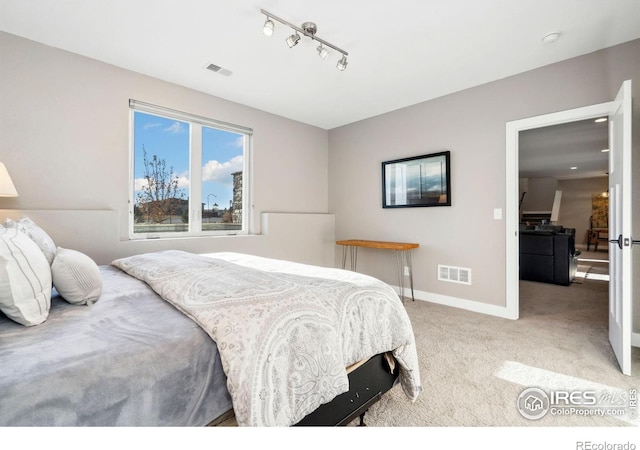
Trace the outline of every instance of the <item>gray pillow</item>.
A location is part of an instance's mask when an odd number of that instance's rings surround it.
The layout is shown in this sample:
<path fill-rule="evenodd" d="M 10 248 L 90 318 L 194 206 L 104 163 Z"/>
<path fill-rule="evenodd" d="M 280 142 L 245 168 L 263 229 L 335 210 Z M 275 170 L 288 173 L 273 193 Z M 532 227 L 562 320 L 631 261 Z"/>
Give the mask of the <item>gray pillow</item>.
<path fill-rule="evenodd" d="M 53 281 L 53 285 L 63 299 L 69 303 L 76 305 L 89 305 L 97 301 L 100 296 L 102 291 L 103 283 L 98 266 L 90 257 L 79 251 L 58 247 L 51 268 Z"/>

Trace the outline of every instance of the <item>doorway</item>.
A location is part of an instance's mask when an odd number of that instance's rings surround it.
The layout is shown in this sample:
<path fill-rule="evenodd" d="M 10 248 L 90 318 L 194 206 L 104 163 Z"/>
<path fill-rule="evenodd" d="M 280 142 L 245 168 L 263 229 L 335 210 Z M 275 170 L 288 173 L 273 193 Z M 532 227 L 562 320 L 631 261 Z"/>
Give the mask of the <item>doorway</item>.
<path fill-rule="evenodd" d="M 507 317 L 518 320 L 520 312 L 519 287 L 519 247 L 518 242 L 520 223 L 520 187 L 520 134 L 527 131 L 588 120 L 594 120 L 598 118 L 608 116 L 611 108 L 611 103 L 604 103 L 515 121 L 507 123 L 506 132 L 506 194 L 505 223 L 507 239 L 506 244 L 507 261 L 506 268 L 506 279 Z"/>
<path fill-rule="evenodd" d="M 566 317 L 566 309 L 573 311 L 573 322 L 582 318 L 585 322 L 606 324 L 608 319 L 608 244 L 605 239 L 608 223 L 609 124 L 607 116 L 594 119 L 588 119 L 524 130 L 519 133 L 519 216 L 520 298 L 519 317 L 541 314 L 552 316 L 558 320 Z M 554 255 L 548 255 L 548 242 L 553 242 Z"/>
<path fill-rule="evenodd" d="M 632 150 L 631 146 L 632 116 L 631 80 L 624 80 L 614 100 L 610 102 L 506 123 L 506 237 L 506 312 L 508 317 L 515 319 L 519 318 L 519 222 L 517 193 L 519 169 L 519 134 L 524 131 L 551 125 L 567 123 L 574 121 L 608 117 L 610 121 L 609 185 L 610 205 L 608 231 L 619 239 L 609 240 L 610 257 L 609 308 L 609 339 L 622 373 L 631 376 L 631 349 L 633 340 L 638 341 L 638 335 L 634 335 L 632 328 L 632 298 L 631 294 L 633 285 L 631 249 L 633 241 L 631 237 L 632 221 L 631 189 L 633 184 L 631 162 Z"/>

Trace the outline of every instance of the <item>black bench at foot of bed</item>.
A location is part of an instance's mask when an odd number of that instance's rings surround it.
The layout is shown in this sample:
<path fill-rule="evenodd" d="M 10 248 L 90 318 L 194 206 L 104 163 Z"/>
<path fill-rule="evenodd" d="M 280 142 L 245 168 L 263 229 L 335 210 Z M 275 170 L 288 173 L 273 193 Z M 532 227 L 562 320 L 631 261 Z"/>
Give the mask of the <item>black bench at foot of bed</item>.
<path fill-rule="evenodd" d="M 398 376 L 398 366 L 396 365 L 392 371 L 386 359 L 384 354 L 378 354 L 348 374 L 350 390 L 339 395 L 329 402 L 321 406 L 294 426 L 342 426 L 347 425 L 360 416 L 360 425 L 364 425 L 364 415 L 371 406 L 380 399 L 382 395 L 394 386 Z"/>

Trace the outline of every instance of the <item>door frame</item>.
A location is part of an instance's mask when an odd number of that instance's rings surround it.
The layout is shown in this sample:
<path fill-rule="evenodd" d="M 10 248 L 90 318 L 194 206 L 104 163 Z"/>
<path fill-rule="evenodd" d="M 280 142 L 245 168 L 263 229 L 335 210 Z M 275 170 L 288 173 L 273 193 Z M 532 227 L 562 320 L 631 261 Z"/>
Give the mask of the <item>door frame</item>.
<path fill-rule="evenodd" d="M 520 307 L 519 294 L 519 206 L 519 133 L 526 130 L 596 118 L 609 115 L 613 102 L 607 102 L 588 106 L 511 121 L 506 123 L 506 201 L 505 209 L 506 269 L 506 316 L 511 319 L 518 319 Z"/>

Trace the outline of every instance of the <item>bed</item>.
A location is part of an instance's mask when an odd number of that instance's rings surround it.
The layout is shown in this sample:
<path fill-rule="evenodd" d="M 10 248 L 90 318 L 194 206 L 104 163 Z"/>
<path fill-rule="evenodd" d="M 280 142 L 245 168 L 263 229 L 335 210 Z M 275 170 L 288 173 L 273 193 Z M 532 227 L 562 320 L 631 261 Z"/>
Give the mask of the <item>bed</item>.
<path fill-rule="evenodd" d="M 411 325 L 397 294 L 381 281 L 356 273 L 236 253 L 195 254 L 178 251 L 162 251 L 118 259 L 109 265 L 96 266 L 101 285 L 99 296 L 86 304 L 71 304 L 54 287 L 46 320 L 28 327 L 0 313 L 0 426 L 205 426 L 233 414 L 241 426 L 343 425 L 352 421 L 389 389 L 400 383 L 410 402 L 416 399 L 421 389 L 416 353 Z"/>

